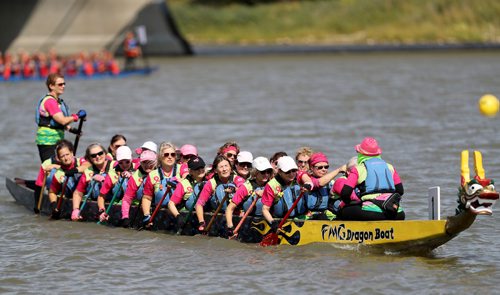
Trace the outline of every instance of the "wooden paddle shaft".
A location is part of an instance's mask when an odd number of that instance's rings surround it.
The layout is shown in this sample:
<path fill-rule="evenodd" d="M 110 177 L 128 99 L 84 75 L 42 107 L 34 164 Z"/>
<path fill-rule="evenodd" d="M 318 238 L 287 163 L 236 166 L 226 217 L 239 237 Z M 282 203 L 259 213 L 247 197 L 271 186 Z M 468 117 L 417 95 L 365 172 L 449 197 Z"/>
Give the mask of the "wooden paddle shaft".
<path fill-rule="evenodd" d="M 45 188 L 48 175 L 48 173 L 46 172 L 44 172 L 44 177 L 42 186 L 40 192 L 37 207 L 38 210 L 40 210 L 44 193 Z"/>
<path fill-rule="evenodd" d="M 229 196 L 229 192 L 228 194 L 227 191 L 224 197 L 217 208 L 215 212 L 214 212 L 212 217 L 209 223 L 205 229 L 204 231 L 208 233 L 211 227 L 214 222 L 217 215 L 222 208 L 222 207 L 227 200 Z"/>
<path fill-rule="evenodd" d="M 241 227 L 244 221 L 247 217 L 252 211 L 254 207 L 255 207 L 257 202 L 260 197 L 257 194 L 255 198 L 253 201 L 250 206 L 245 213 L 234 230 L 233 233 L 233 235 L 236 235 Z"/>

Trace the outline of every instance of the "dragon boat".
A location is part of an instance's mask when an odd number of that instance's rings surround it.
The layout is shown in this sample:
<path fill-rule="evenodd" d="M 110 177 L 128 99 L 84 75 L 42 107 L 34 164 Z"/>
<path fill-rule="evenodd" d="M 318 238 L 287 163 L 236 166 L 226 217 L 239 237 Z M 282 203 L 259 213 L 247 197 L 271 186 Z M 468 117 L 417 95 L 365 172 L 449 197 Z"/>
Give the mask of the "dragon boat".
<path fill-rule="evenodd" d="M 118 74 L 113 74 L 109 72 L 103 73 L 95 73 L 92 75 L 88 76 L 82 73 L 79 73 L 75 75 L 65 75 L 65 80 L 89 80 L 112 79 L 116 79 L 128 77 L 133 76 L 147 76 L 151 74 L 159 68 L 157 67 L 145 66 L 147 67 L 140 67 L 133 69 L 120 71 Z M 47 77 L 44 77 L 37 75 L 30 77 L 16 76 L 12 76 L 8 79 L 6 79 L 0 75 L 0 82 L 13 82 L 36 81 L 45 81 Z"/>
<path fill-rule="evenodd" d="M 363 249 L 367 248 L 393 253 L 427 253 L 451 240 L 461 232 L 469 228 L 475 220 L 478 215 L 492 215 L 492 208 L 499 198 L 499 194 L 495 189 L 493 180 L 485 177 L 485 173 L 482 165 L 482 156 L 480 152 L 474 150 L 474 163 L 476 175 L 472 178 L 470 176 L 468 151 L 462 151 L 461 158 L 461 182 L 458 195 L 458 204 L 455 216 L 449 216 L 443 220 L 439 219 L 439 189 L 437 194 L 430 194 L 430 201 L 432 215 L 438 219 L 426 220 L 385 220 L 381 221 L 303 220 L 287 220 L 279 232 L 279 245 L 304 245 L 312 243 L 328 243 L 345 248 Z M 238 241 L 250 243 L 259 243 L 270 232 L 270 228 L 265 220 L 260 217 L 254 217 L 249 216 L 244 221 L 237 237 Z M 34 207 L 33 190 L 23 185 L 10 178 L 6 178 L 6 185 L 16 202 L 32 211 Z M 175 220 L 168 213 L 166 209 L 161 209 L 155 219 L 151 230 L 167 233 L 178 233 Z M 84 221 L 93 222 L 98 222 L 98 208 L 96 202 L 90 202 L 81 213 Z M 218 214 L 209 233 L 210 236 L 223 236 L 225 220 L 224 214 Z M 111 209 L 108 225 L 119 226 L 121 211 L 120 205 L 116 204 Z M 132 206 L 130 213 L 133 222 L 130 227 L 139 228 L 142 215 L 137 206 Z M 72 203 L 70 199 L 64 199 L 60 218 L 69 220 L 71 215 Z M 194 235 L 198 233 L 194 225 L 196 217 L 193 216 L 180 233 L 184 235 Z M 40 212 L 45 215 L 50 215 L 48 199 L 45 195 Z M 209 220 L 214 216 L 207 212 L 204 220 Z M 235 217 L 235 224 L 239 223 L 240 217 Z M 188 212 L 181 212 L 184 218 Z"/>

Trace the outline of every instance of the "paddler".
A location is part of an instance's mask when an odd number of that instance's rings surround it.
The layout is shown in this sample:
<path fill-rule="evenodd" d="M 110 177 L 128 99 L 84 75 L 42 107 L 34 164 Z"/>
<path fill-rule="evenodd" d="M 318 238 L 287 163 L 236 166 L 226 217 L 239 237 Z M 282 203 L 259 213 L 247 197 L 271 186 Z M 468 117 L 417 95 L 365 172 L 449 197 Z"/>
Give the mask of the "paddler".
<path fill-rule="evenodd" d="M 402 182 L 395 168 L 381 158 L 382 150 L 375 139 L 371 137 L 365 137 L 361 143 L 355 146 L 357 153 L 357 164 L 348 171 L 347 179 L 342 187 L 338 189 L 342 199 L 347 205 L 340 212 L 339 219 L 346 220 L 382 220 L 389 219 L 402 220 L 405 218 L 405 214 L 399 204 L 401 196 L 405 193 Z M 351 197 L 354 189 L 359 196 L 362 202 L 357 204 L 352 204 Z"/>
<path fill-rule="evenodd" d="M 66 83 L 63 75 L 54 73 L 47 76 L 46 85 L 49 92 L 39 100 L 36 111 L 36 122 L 38 126 L 36 137 L 36 143 L 39 151 L 39 155 L 42 163 L 54 155 L 55 146 L 59 140 L 64 139 L 64 130 L 69 131 L 76 134 L 79 131 L 75 128 L 70 128 L 69 124 L 86 118 L 86 110 L 80 110 L 75 114 L 70 114 L 69 108 L 61 97 L 65 90 Z"/>

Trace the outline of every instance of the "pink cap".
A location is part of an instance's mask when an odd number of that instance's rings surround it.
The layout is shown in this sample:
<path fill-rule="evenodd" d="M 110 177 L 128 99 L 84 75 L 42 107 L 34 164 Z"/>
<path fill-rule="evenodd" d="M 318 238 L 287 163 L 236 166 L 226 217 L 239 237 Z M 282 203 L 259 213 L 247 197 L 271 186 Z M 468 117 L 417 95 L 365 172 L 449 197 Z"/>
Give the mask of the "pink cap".
<path fill-rule="evenodd" d="M 376 156 L 381 154 L 382 152 L 381 148 L 379 147 L 378 143 L 374 138 L 370 137 L 365 137 L 361 143 L 355 146 L 355 150 L 359 153 L 368 156 Z"/>
<path fill-rule="evenodd" d="M 197 156 L 198 155 L 197 148 L 195 146 L 188 144 L 184 144 L 180 149 L 181 154 L 186 156 L 187 155 L 193 155 Z"/>
<path fill-rule="evenodd" d="M 140 160 L 141 162 L 146 161 L 156 161 L 157 159 L 157 155 L 153 151 L 147 150 L 143 150 L 141 154 L 140 155 Z"/>
<path fill-rule="evenodd" d="M 117 161 L 124 160 L 131 160 L 132 158 L 132 152 L 128 146 L 120 146 L 116 151 L 116 159 Z"/>
<path fill-rule="evenodd" d="M 314 166 L 316 164 L 321 162 L 325 162 L 328 163 L 328 158 L 323 153 L 319 152 L 312 154 L 309 160 L 309 164 L 310 166 Z"/>

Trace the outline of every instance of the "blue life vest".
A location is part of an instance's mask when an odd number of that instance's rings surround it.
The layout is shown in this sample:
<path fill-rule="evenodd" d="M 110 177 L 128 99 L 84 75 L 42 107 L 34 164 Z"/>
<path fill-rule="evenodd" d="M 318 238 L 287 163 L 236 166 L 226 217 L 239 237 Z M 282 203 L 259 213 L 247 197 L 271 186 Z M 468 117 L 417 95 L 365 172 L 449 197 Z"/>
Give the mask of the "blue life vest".
<path fill-rule="evenodd" d="M 216 186 L 214 190 L 214 192 L 210 198 L 209 202 L 212 210 L 216 210 L 226 194 L 225 189 L 231 187 L 235 188 L 234 189 L 235 191 L 236 187 L 233 181 L 234 181 L 234 175 L 231 175 L 230 179 L 229 179 L 228 183 L 224 184 L 220 183 L 220 181 L 217 175 L 215 175 L 213 179 L 215 180 Z M 229 195 L 226 201 L 222 206 L 221 208 L 221 212 L 225 212 L 226 209 L 229 201 L 231 200 L 234 194 L 235 193 L 229 193 Z"/>
<path fill-rule="evenodd" d="M 117 191 L 119 191 L 116 199 L 114 200 L 121 200 L 123 197 L 124 193 L 126 190 L 128 182 L 129 179 L 127 178 L 124 179 L 122 184 L 120 185 L 122 186 L 119 185 L 123 178 L 120 176 L 118 180 L 114 185 L 112 189 L 108 194 L 105 199 L 107 201 L 111 201 L 112 198 Z"/>
<path fill-rule="evenodd" d="M 81 174 L 79 173 L 72 176 L 71 175 L 67 181 L 67 184 L 66 181 L 67 177 L 66 175 L 62 183 L 63 186 L 66 182 L 66 188 L 64 190 L 65 194 L 64 192 L 65 197 L 69 199 L 72 198 L 74 192 L 78 183 L 79 179 L 81 176 Z"/>
<path fill-rule="evenodd" d="M 60 103 L 60 107 L 62 112 L 65 116 L 70 116 L 70 112 L 69 108 L 62 99 L 59 99 L 59 100 L 55 98 L 50 95 L 46 95 L 39 100 L 37 107 L 35 116 L 35 120 L 38 126 L 41 127 L 48 127 L 54 129 L 64 129 L 64 125 L 62 125 L 56 122 L 51 116 L 45 117 L 40 115 L 40 111 L 39 111 L 42 103 L 47 97 L 51 97 L 55 99 Z"/>
<path fill-rule="evenodd" d="M 385 161 L 379 158 L 372 158 L 364 162 L 366 168 L 367 174 L 366 178 L 364 182 L 360 187 L 361 197 L 368 194 L 379 193 L 390 193 L 395 192 L 395 187 L 393 177 L 393 175 Z"/>
<path fill-rule="evenodd" d="M 88 194 L 90 190 L 90 196 L 89 196 L 92 200 L 96 201 L 98 197 L 100 194 L 100 190 L 102 186 L 102 182 L 97 182 L 94 186 L 92 179 L 87 185 L 86 192 Z M 108 161 L 106 165 L 105 169 L 103 173 L 96 173 L 96 170 L 94 166 L 94 174 L 92 175 L 101 174 L 105 178 L 108 174 L 109 169 L 112 161 Z"/>
<path fill-rule="evenodd" d="M 193 207 L 199 196 L 204 185 L 205 185 L 205 181 L 203 181 L 193 185 L 193 191 L 186 201 L 185 202 L 185 207 L 188 211 L 189 210 Z"/>
<path fill-rule="evenodd" d="M 252 183 L 251 181 L 253 193 L 244 201 L 243 206 L 243 210 L 246 212 L 250 207 L 253 202 L 257 196 L 254 192 L 256 191 L 263 190 L 265 186 L 261 187 L 258 187 L 256 183 L 252 181 Z M 255 216 L 262 216 L 262 206 L 263 206 L 261 197 L 259 198 L 256 203 L 252 213 L 251 214 Z"/>
<path fill-rule="evenodd" d="M 297 183 L 292 183 L 291 185 L 284 188 L 282 192 L 283 192 L 283 196 L 272 206 L 272 215 L 275 217 L 284 217 L 284 216 L 292 206 L 294 202 L 300 194 L 300 187 Z M 289 217 L 293 217 L 304 214 L 306 212 L 305 207 L 304 200 L 304 196 L 298 203 L 296 208 L 292 211 Z"/>
<path fill-rule="evenodd" d="M 155 192 L 154 200 L 154 204 L 158 204 L 161 200 L 164 194 L 167 190 L 169 185 L 170 186 L 170 190 L 167 194 L 164 200 L 161 205 L 162 207 L 167 205 L 170 200 L 170 198 L 175 190 L 176 186 L 178 182 L 175 177 L 176 176 L 177 164 L 175 164 L 171 175 L 174 175 L 171 177 L 164 177 L 164 175 L 161 167 L 158 168 L 158 173 L 160 177 L 160 187 L 161 189 Z"/>
<path fill-rule="evenodd" d="M 312 191 L 308 192 L 304 195 L 305 203 L 306 208 L 311 211 L 322 211 L 327 209 L 328 204 L 328 200 L 330 196 L 330 192 L 332 187 L 332 181 L 326 185 L 315 189 Z"/>

